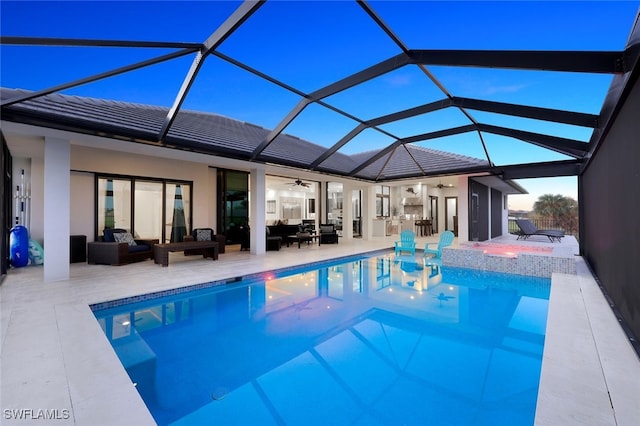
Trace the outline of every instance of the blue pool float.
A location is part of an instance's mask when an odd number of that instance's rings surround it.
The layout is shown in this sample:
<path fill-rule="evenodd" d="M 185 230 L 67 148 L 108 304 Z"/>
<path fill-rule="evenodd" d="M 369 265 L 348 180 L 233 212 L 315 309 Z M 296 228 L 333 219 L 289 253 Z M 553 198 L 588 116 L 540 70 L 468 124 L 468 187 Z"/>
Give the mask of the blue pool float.
<path fill-rule="evenodd" d="M 10 231 L 9 246 L 10 244 L 10 257 L 9 259 L 12 266 L 17 267 L 23 267 L 27 265 L 29 260 L 29 236 L 27 228 L 21 225 L 15 225 Z"/>

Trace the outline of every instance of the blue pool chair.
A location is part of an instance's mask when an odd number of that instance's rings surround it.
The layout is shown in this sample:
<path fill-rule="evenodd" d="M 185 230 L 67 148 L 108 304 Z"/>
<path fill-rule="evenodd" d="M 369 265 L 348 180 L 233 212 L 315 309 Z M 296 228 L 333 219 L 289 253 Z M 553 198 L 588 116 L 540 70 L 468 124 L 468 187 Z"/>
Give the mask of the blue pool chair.
<path fill-rule="evenodd" d="M 436 259 L 440 259 L 442 254 L 442 250 L 443 248 L 451 245 L 455 237 L 452 231 L 444 231 L 441 235 L 438 243 L 436 248 L 430 248 L 429 245 L 436 245 L 436 243 L 426 243 L 424 250 L 424 256 L 432 255 L 432 258 Z"/>
<path fill-rule="evenodd" d="M 416 242 L 415 241 L 415 233 L 411 230 L 405 230 L 400 233 L 400 241 L 395 241 L 395 254 L 397 255 L 404 251 L 409 252 L 413 255 L 415 255 Z"/>

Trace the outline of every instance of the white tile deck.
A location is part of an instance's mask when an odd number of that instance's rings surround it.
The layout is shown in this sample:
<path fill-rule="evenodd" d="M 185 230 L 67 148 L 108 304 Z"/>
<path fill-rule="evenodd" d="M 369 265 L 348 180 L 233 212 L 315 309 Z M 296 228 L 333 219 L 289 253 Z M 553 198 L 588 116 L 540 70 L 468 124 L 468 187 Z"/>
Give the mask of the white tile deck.
<path fill-rule="evenodd" d="M 154 424 L 153 420 L 90 311 L 88 304 L 161 290 L 367 251 L 392 247 L 394 236 L 370 241 L 357 240 L 331 245 L 286 248 L 259 256 L 231 250 L 215 262 L 192 256 L 185 257 L 178 253 L 171 254 L 169 268 L 163 268 L 149 261 L 118 267 L 73 263 L 69 281 L 42 283 L 42 267 L 26 267 L 10 271 L 0 288 L 1 395 L 1 424 L 46 424 L 42 417 L 50 416 L 59 417 L 50 421 L 57 425 L 137 425 Z M 576 257 L 578 275 L 554 274 L 536 421 L 536 425 L 636 425 L 640 415 L 640 361 L 631 347 L 596 283 L 580 257 Z M 575 253 L 575 240 L 568 239 L 562 250 Z M 419 248 L 427 241 L 437 241 L 437 237 L 419 238 Z M 13 419 L 18 413 L 17 409 L 32 420 Z M 531 240 L 525 244 L 549 244 Z"/>

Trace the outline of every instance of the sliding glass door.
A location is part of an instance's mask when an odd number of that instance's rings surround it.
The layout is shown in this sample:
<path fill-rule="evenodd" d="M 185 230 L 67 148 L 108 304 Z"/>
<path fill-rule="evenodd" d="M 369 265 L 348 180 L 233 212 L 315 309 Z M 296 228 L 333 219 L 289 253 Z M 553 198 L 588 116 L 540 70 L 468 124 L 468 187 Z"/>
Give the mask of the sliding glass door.
<path fill-rule="evenodd" d="M 245 228 L 249 223 L 249 174 L 246 172 L 222 169 L 218 169 L 217 174 L 218 196 L 217 233 L 226 235 L 227 244 L 238 244 L 243 240 L 246 231 Z"/>
<path fill-rule="evenodd" d="M 192 182 L 179 182 L 156 179 L 116 176 L 97 176 L 96 213 L 96 237 L 101 236 L 104 229 L 120 228 L 131 232 L 135 238 L 148 239 L 157 239 L 162 242 L 182 242 L 185 235 L 191 232 L 192 202 L 191 204 Z"/>
<path fill-rule="evenodd" d="M 162 239 L 162 226 L 163 222 L 162 217 L 163 183 L 161 182 L 135 180 L 135 198 L 134 221 L 137 237 L 145 239 Z"/>

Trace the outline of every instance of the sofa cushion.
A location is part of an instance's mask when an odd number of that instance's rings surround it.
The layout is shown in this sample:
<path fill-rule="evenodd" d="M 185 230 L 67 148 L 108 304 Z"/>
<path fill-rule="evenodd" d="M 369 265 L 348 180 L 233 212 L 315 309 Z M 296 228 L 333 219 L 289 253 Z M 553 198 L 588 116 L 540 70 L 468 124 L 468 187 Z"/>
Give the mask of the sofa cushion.
<path fill-rule="evenodd" d="M 115 242 L 124 242 L 128 243 L 129 246 L 136 246 L 137 244 L 134 240 L 132 235 L 130 234 L 132 233 L 125 232 L 123 233 L 113 233 L 113 236 L 115 240 Z"/>
<path fill-rule="evenodd" d="M 106 242 L 116 242 L 114 235 L 116 233 L 126 233 L 127 231 L 126 229 L 118 228 L 107 228 L 103 230 L 103 241 Z"/>
<path fill-rule="evenodd" d="M 134 253 L 146 251 L 150 250 L 150 248 L 148 245 L 140 244 L 136 244 L 138 245 L 128 247 L 128 252 L 130 253 Z"/>

